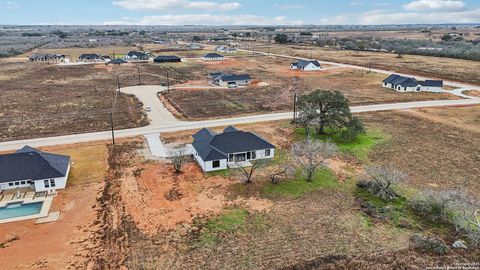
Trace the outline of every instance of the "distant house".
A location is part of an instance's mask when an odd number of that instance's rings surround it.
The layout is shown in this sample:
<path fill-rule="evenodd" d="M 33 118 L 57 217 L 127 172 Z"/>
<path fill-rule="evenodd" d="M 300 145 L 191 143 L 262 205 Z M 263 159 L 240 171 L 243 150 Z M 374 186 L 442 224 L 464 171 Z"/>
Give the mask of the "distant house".
<path fill-rule="evenodd" d="M 128 62 L 122 59 L 118 58 L 116 59 L 115 59 L 107 63 L 107 64 L 112 65 L 120 65 L 128 63 Z"/>
<path fill-rule="evenodd" d="M 216 53 L 217 52 L 228 53 L 236 53 L 238 52 L 236 48 L 229 47 L 225 46 L 219 46 L 215 48 Z"/>
<path fill-rule="evenodd" d="M 0 155 L 0 191 L 21 188 L 30 188 L 37 192 L 64 189 L 66 185 L 70 168 L 70 156 L 58 155 L 44 152 L 28 146 L 26 146 L 12 154 Z"/>
<path fill-rule="evenodd" d="M 296 62 L 291 64 L 290 67 L 292 69 L 306 71 L 314 71 L 321 70 L 322 68 L 321 64 L 317 61 L 310 61 L 304 60 L 300 60 Z"/>
<path fill-rule="evenodd" d="M 39 53 L 35 53 L 29 56 L 29 58 L 30 61 L 48 61 L 61 62 L 65 62 L 66 56 L 62 54 L 53 54 Z"/>
<path fill-rule="evenodd" d="M 221 55 L 216 53 L 210 53 L 202 57 L 202 60 L 209 61 L 220 61 L 224 60 L 224 56 Z"/>
<path fill-rule="evenodd" d="M 204 48 L 204 46 L 199 44 L 193 43 L 190 44 L 186 47 L 193 50 L 200 50 Z"/>
<path fill-rule="evenodd" d="M 274 157 L 275 146 L 256 134 L 242 131 L 232 126 L 228 126 L 223 132 L 218 134 L 207 128 L 205 128 L 193 135 L 194 141 L 192 144 L 194 158 L 195 158 L 203 171 L 207 172 L 227 169 L 229 167 L 247 166 L 251 165 L 250 161 L 265 159 L 270 159 Z"/>
<path fill-rule="evenodd" d="M 96 54 L 82 54 L 78 57 L 78 61 L 83 62 L 99 62 L 105 60 L 102 57 Z"/>
<path fill-rule="evenodd" d="M 154 63 L 170 63 L 181 62 L 182 60 L 181 58 L 176 56 L 171 55 L 169 56 L 159 56 L 154 59 Z"/>
<path fill-rule="evenodd" d="M 221 86 L 228 87 L 234 87 L 247 85 L 251 84 L 252 79 L 250 75 L 244 74 L 236 75 L 238 74 L 231 74 L 220 72 L 213 72 L 215 73 L 210 73 L 208 77 L 209 81 L 209 83 Z"/>
<path fill-rule="evenodd" d="M 147 53 L 138 51 L 131 51 L 124 55 L 124 60 L 147 60 L 149 59 L 149 55 Z"/>
<path fill-rule="evenodd" d="M 392 89 L 401 92 L 408 92 L 431 91 L 433 92 L 442 90 L 443 86 L 443 80 L 432 80 L 418 81 L 414 78 L 409 77 L 405 77 L 397 74 L 392 74 L 383 81 L 383 87 Z"/>

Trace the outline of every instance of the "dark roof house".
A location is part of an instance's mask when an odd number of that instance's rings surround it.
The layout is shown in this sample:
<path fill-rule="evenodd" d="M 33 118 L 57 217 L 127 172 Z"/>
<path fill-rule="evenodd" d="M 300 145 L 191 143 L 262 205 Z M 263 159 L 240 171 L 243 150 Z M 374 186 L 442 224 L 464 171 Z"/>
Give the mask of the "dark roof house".
<path fill-rule="evenodd" d="M 100 60 L 102 59 L 99 55 L 95 54 L 82 54 L 77 58 L 80 60 Z"/>
<path fill-rule="evenodd" d="M 109 62 L 108 63 L 108 64 L 117 65 L 119 65 L 128 63 L 128 62 L 122 59 L 118 58 L 113 60 Z"/>
<path fill-rule="evenodd" d="M 206 128 L 202 129 L 193 136 L 194 142 L 192 145 L 204 161 L 210 161 L 222 159 L 227 159 L 228 154 L 235 153 L 239 153 L 258 150 L 271 149 L 276 147 L 261 137 L 253 133 L 242 131 L 232 126 L 225 128 L 222 133 L 218 134 Z"/>
<path fill-rule="evenodd" d="M 202 57 L 202 59 L 211 60 L 225 59 L 223 58 L 225 57 L 217 53 L 208 53 L 208 54 Z"/>
<path fill-rule="evenodd" d="M 177 62 L 181 62 L 181 58 L 173 55 L 169 55 L 171 56 L 159 56 L 154 59 L 154 63 L 160 63 Z"/>
<path fill-rule="evenodd" d="M 294 67 L 302 70 L 310 66 L 311 65 L 316 68 L 321 68 L 321 64 L 317 61 L 299 60 L 296 62 L 291 64 L 293 68 Z"/>
<path fill-rule="evenodd" d="M 26 146 L 12 154 L 0 155 L 0 183 L 22 180 L 39 180 L 57 178 L 66 176 L 68 172 L 70 160 L 70 157 L 62 155 L 58 155 L 44 152 L 28 146 Z"/>
<path fill-rule="evenodd" d="M 421 86 L 428 87 L 443 87 L 443 81 L 439 80 L 432 80 L 418 81 L 414 78 L 406 77 L 396 74 L 392 74 L 385 79 L 383 81 L 384 84 L 391 84 L 392 86 L 413 87 Z"/>
<path fill-rule="evenodd" d="M 125 59 L 140 59 L 145 60 L 149 58 L 147 54 L 143 52 L 137 51 L 130 51 L 125 55 Z"/>

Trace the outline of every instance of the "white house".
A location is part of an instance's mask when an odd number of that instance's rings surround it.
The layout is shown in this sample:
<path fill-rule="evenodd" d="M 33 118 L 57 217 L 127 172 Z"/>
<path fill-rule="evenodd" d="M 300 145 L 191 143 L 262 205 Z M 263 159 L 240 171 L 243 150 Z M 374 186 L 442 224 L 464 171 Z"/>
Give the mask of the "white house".
<path fill-rule="evenodd" d="M 292 69 L 306 71 L 317 71 L 322 69 L 321 64 L 317 61 L 310 61 L 304 60 L 300 60 L 296 62 L 291 64 L 290 67 Z"/>
<path fill-rule="evenodd" d="M 236 48 L 224 46 L 219 46 L 215 48 L 216 53 L 217 52 L 228 53 L 232 54 L 230 53 L 236 53 L 238 52 Z"/>
<path fill-rule="evenodd" d="M 382 82 L 382 86 L 386 88 L 392 89 L 399 92 L 416 92 L 425 91 L 434 92 L 441 91 L 443 87 L 443 80 L 432 80 L 418 81 L 414 78 L 405 77 L 397 74 L 393 74 L 388 77 Z"/>
<path fill-rule="evenodd" d="M 22 188 L 30 188 L 37 192 L 48 191 L 60 189 L 65 189 L 70 169 L 70 156 L 59 155 L 43 152 L 28 146 L 26 146 L 12 154 L 0 155 L 0 191 Z"/>
<path fill-rule="evenodd" d="M 193 135 L 194 141 L 192 145 L 194 157 L 203 171 L 207 172 L 227 169 L 228 167 L 249 166 L 251 161 L 263 159 L 270 159 L 274 157 L 275 147 L 267 141 L 254 133 L 242 131 L 232 126 L 228 126 L 223 132 L 218 134 L 207 128 L 205 128 Z"/>
<path fill-rule="evenodd" d="M 96 54 L 82 54 L 78 57 L 78 61 L 81 62 L 100 62 L 105 60 L 100 56 Z"/>
<path fill-rule="evenodd" d="M 124 55 L 124 60 L 147 60 L 149 59 L 149 55 L 146 53 L 138 51 L 131 51 Z"/>
<path fill-rule="evenodd" d="M 221 55 L 216 53 L 210 53 L 202 57 L 202 60 L 209 61 L 220 61 L 224 60 L 224 56 Z"/>
<path fill-rule="evenodd" d="M 252 79 L 250 75 L 244 74 L 229 74 L 221 72 L 213 72 L 215 73 L 210 73 L 208 77 L 209 79 L 209 83 L 212 84 L 227 87 L 234 87 L 243 86 L 251 84 Z"/>

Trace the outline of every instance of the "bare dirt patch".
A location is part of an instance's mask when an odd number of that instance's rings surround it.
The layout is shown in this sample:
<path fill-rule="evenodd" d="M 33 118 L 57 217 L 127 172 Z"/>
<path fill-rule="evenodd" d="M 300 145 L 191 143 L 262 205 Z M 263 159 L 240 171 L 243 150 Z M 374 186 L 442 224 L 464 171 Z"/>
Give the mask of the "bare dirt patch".
<path fill-rule="evenodd" d="M 86 185 L 71 187 L 59 192 L 59 196 L 54 198 L 50 211 L 61 211 L 60 221 L 52 223 L 35 225 L 33 220 L 24 221 L 4 224 L 0 224 L 0 243 L 16 236 L 19 240 L 12 241 L 4 248 L 0 248 L 0 265 L 6 269 L 81 269 L 88 259 L 87 255 L 90 249 L 95 248 L 96 242 L 92 233 L 99 228 L 95 222 L 96 214 L 95 209 L 96 199 L 103 187 L 103 183 L 95 183 Z"/>
<path fill-rule="evenodd" d="M 478 90 L 471 90 L 462 92 L 464 94 L 469 96 L 480 97 L 480 91 Z"/>

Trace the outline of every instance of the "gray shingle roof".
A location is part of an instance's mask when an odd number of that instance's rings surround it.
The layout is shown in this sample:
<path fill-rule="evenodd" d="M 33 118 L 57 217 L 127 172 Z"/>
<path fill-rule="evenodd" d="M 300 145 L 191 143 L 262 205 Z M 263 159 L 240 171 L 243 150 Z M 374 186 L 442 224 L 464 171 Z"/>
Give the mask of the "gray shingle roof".
<path fill-rule="evenodd" d="M 230 75 L 225 75 L 221 77 L 222 81 L 227 82 L 233 81 L 250 80 L 252 79 L 250 75 L 242 74 L 240 75 L 232 74 Z"/>
<path fill-rule="evenodd" d="M 300 60 L 299 60 L 295 63 L 292 64 L 300 68 L 304 68 L 308 66 L 310 64 L 312 64 L 316 66 L 317 67 L 321 67 L 320 63 L 317 61 Z"/>
<path fill-rule="evenodd" d="M 221 134 L 216 134 L 205 128 L 201 130 L 194 135 L 193 136 L 195 140 L 192 145 L 204 161 L 210 161 L 222 159 L 226 159 L 227 154 L 276 148 L 273 145 L 261 137 L 253 133 L 242 131 L 232 126 L 228 126 Z"/>
<path fill-rule="evenodd" d="M 443 81 L 441 80 L 428 80 L 424 81 L 422 81 L 419 83 L 423 86 L 432 87 L 443 87 Z"/>
<path fill-rule="evenodd" d="M 6 182 L 22 180 L 38 180 L 62 177 L 66 176 L 70 161 L 70 157 L 62 155 L 51 154 L 37 150 L 26 145 L 25 147 L 12 154 L 0 155 L 0 182 Z"/>
<path fill-rule="evenodd" d="M 128 63 L 128 62 L 122 59 L 118 58 L 117 59 L 110 61 L 109 64 L 123 64 Z"/>
<path fill-rule="evenodd" d="M 77 58 L 82 59 L 101 59 L 101 57 L 99 55 L 95 54 L 82 54 Z"/>
<path fill-rule="evenodd" d="M 205 54 L 204 58 L 223 58 L 223 56 L 219 54 L 215 53 L 210 53 L 206 55 Z"/>
<path fill-rule="evenodd" d="M 414 78 L 410 78 L 406 77 L 396 74 L 392 74 L 383 81 L 385 83 L 390 83 L 396 86 L 398 85 L 404 87 L 414 87 L 419 85 L 419 82 Z"/>

